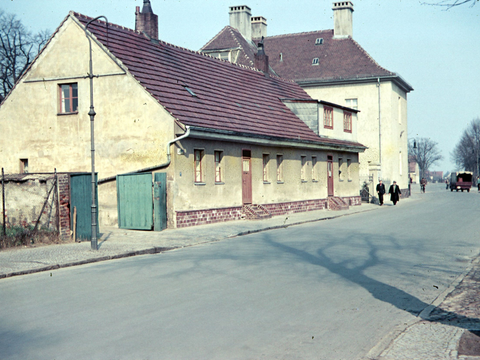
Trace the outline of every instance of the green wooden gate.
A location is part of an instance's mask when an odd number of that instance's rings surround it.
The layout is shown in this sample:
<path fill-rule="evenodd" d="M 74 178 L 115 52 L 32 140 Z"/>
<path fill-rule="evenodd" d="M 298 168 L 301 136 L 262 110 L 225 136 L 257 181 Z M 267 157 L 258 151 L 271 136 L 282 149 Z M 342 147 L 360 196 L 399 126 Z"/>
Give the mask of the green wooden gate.
<path fill-rule="evenodd" d="M 152 184 L 152 173 L 145 174 L 133 174 L 119 175 L 116 177 L 117 183 L 117 198 L 118 220 L 119 228 L 127 229 L 146 230 L 152 230 L 159 231 L 166 228 L 166 173 L 155 173 L 155 183 Z"/>
<path fill-rule="evenodd" d="M 76 208 L 76 236 L 77 240 L 91 240 L 91 219 L 92 191 L 91 174 L 82 173 L 84 174 L 70 174 L 70 210 L 71 228 L 73 231 L 74 221 L 74 208 Z M 97 222 L 97 235 L 99 234 L 98 215 L 98 185 L 96 188 Z"/>

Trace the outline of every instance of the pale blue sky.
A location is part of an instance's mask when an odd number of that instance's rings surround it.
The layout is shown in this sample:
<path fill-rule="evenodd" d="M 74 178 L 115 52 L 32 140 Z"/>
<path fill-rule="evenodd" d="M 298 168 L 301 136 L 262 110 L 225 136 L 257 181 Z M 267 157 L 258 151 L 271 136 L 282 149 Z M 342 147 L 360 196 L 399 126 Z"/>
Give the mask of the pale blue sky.
<path fill-rule="evenodd" d="M 451 171 L 455 166 L 450 160 L 450 153 L 471 120 L 480 116 L 480 4 L 473 6 L 465 5 L 447 10 L 422 4 L 417 0 L 353 0 L 354 5 L 353 24 L 353 37 L 381 66 L 402 76 L 415 90 L 408 94 L 408 137 L 426 137 L 438 142 L 440 150 L 445 159 L 430 170 Z M 252 10 L 252 16 L 263 16 L 267 19 L 268 35 L 275 35 L 333 28 L 332 0 L 266 0 L 262 1 L 234 0 L 151 0 L 153 10 L 159 17 L 159 31 L 161 40 L 196 51 L 228 24 L 228 7 L 234 5 L 248 5 Z M 92 17 L 103 15 L 111 22 L 134 29 L 134 14 L 136 6 L 142 6 L 144 0 L 1 0 L 0 8 L 8 13 L 14 13 L 34 33 L 45 28 L 54 31 L 69 11 L 73 10 Z"/>

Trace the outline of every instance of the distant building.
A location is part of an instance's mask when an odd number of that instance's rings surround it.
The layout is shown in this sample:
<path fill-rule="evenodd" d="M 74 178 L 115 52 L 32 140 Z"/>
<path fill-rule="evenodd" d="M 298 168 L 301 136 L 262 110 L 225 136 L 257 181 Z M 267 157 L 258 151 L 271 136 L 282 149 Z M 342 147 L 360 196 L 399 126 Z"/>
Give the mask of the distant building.
<path fill-rule="evenodd" d="M 268 57 L 268 67 L 274 73 L 284 78 L 294 80 L 314 99 L 341 104 L 347 107 L 361 110 L 358 116 L 358 140 L 369 148 L 360 155 L 360 186 L 364 181 L 376 184 L 380 176 L 387 185 L 395 179 L 402 189 L 408 188 L 409 176 L 408 168 L 407 109 L 407 94 L 414 89 L 401 76 L 380 66 L 371 57 L 353 38 L 353 5 L 351 1 L 333 2 L 334 29 L 273 36 L 267 36 L 267 20 L 262 16 L 252 16 L 249 6 L 233 6 L 229 7 L 230 25 L 225 27 L 206 44 L 200 51 L 231 62 L 247 66 L 256 66 L 255 59 L 257 44 L 262 43 L 262 50 Z"/>

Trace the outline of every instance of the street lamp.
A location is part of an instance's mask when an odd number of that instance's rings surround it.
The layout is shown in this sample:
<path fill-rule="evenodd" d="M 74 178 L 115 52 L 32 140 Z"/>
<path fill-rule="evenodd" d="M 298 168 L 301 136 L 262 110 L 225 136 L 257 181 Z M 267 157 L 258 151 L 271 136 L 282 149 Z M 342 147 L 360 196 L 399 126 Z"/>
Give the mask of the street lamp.
<path fill-rule="evenodd" d="M 91 250 L 98 250 L 97 239 L 97 217 L 96 194 L 95 167 L 95 154 L 94 131 L 94 118 L 96 114 L 94 110 L 93 99 L 93 79 L 92 50 L 91 39 L 87 31 L 89 25 L 100 18 L 104 18 L 106 22 L 107 30 L 107 37 L 108 35 L 108 19 L 104 16 L 98 16 L 87 23 L 85 27 L 85 34 L 89 42 L 89 72 L 88 76 L 90 80 L 90 109 L 88 113 L 90 119 L 91 141 L 91 178 L 92 190 L 91 198 L 92 196 L 91 215 Z"/>

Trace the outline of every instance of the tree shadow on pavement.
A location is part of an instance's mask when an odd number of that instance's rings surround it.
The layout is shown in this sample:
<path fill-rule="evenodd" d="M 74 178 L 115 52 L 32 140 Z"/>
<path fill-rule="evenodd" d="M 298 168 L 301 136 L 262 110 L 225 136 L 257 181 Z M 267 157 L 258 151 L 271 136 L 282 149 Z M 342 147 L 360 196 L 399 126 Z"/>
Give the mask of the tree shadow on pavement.
<path fill-rule="evenodd" d="M 425 311 L 431 304 L 427 303 L 412 295 L 400 289 L 367 276 L 364 272 L 368 269 L 380 263 L 377 254 L 377 250 L 370 243 L 370 247 L 368 259 L 361 265 L 352 268 L 346 267 L 347 261 L 337 262 L 332 261 L 325 253 L 325 249 L 319 248 L 315 256 L 305 251 L 274 241 L 268 235 L 264 240 L 268 244 L 277 249 L 295 256 L 300 259 L 313 265 L 320 266 L 337 275 L 351 282 L 360 286 L 366 290 L 375 298 L 383 302 L 389 303 L 399 309 L 407 312 L 426 321 L 445 324 L 466 329 L 470 329 L 475 327 L 480 329 L 480 319 L 466 316 L 437 307 L 432 307 L 432 311 Z"/>

